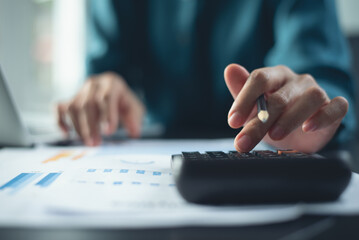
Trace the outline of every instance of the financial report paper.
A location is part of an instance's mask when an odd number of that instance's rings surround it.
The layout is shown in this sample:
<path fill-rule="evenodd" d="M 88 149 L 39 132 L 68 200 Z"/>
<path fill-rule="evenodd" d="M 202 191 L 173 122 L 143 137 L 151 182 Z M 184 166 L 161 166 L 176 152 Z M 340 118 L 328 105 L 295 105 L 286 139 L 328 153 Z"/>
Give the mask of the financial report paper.
<path fill-rule="evenodd" d="M 271 223 L 292 220 L 309 211 L 319 214 L 348 214 L 359 211 L 359 196 L 358 189 L 359 179 L 357 175 L 353 175 L 352 182 L 341 199 L 333 203 L 304 205 L 298 204 L 226 207 L 217 207 L 201 206 L 185 202 L 177 192 L 172 175 L 170 165 L 171 154 L 176 154 L 182 151 L 226 151 L 233 150 L 233 139 L 220 139 L 218 140 L 133 140 L 110 143 L 97 148 L 79 147 L 70 147 L 66 148 L 41 146 L 34 149 L 5 149 L 0 151 L 0 226 L 71 227 L 89 227 L 118 228 L 192 226 L 225 225 L 247 225 Z M 269 147 L 260 144 L 257 149 L 264 149 Z"/>

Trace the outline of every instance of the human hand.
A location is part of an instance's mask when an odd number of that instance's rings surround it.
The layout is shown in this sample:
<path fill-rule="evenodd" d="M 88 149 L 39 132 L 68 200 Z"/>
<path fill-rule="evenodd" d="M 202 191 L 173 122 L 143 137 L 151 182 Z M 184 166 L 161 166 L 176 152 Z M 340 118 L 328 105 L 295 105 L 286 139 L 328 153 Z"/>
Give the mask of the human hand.
<path fill-rule="evenodd" d="M 70 128 L 65 120 L 68 113 L 76 131 L 85 144 L 89 146 L 95 146 L 101 144 L 101 131 L 108 135 L 113 134 L 116 130 L 120 122 L 128 132 L 131 137 L 139 137 L 143 118 L 144 117 L 145 107 L 128 86 L 122 77 L 114 73 L 107 72 L 99 75 L 95 75 L 89 78 L 74 98 L 68 102 L 58 104 L 57 108 L 58 116 L 58 124 L 64 133 L 68 134 Z"/>
<path fill-rule="evenodd" d="M 274 147 L 288 149 L 295 149 L 299 151 L 310 153 L 318 151 L 332 138 L 340 124 L 348 109 L 348 103 L 346 99 L 342 97 L 337 97 L 330 100 L 325 91 L 318 85 L 313 77 L 307 74 L 299 75 L 291 71 L 288 67 L 282 66 L 270 67 L 258 69 L 249 74 L 247 70 L 241 66 L 236 64 L 230 64 L 225 69 L 224 76 L 227 86 L 235 100 L 228 114 L 228 123 L 233 128 L 244 127 L 236 137 L 234 145 L 238 151 L 247 152 L 252 149 L 263 139 Z M 269 116 L 267 122 L 263 123 L 256 116 L 256 100 L 263 93 L 265 94 Z"/>

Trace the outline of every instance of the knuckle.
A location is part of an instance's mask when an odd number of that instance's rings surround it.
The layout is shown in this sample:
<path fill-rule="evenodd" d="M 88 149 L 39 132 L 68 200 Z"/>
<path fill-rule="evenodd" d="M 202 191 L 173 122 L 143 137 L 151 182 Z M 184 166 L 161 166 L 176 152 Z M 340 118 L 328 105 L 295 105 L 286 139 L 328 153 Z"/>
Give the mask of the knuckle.
<path fill-rule="evenodd" d="M 307 93 L 310 98 L 313 102 L 315 104 L 322 104 L 326 102 L 327 100 L 327 96 L 324 90 L 317 86 L 313 87 L 310 87 L 307 91 Z"/>
<path fill-rule="evenodd" d="M 269 75 L 268 74 L 265 70 L 261 69 L 256 69 L 258 70 L 254 70 L 251 75 L 252 75 L 252 78 L 255 83 L 264 86 L 268 83 L 269 79 Z"/>
<path fill-rule="evenodd" d="M 94 76 L 90 76 L 87 81 L 87 82 L 92 83 L 94 83 L 95 82 L 97 78 Z"/>
<path fill-rule="evenodd" d="M 276 68 L 281 71 L 286 72 L 291 72 L 291 71 L 287 66 L 283 65 L 278 65 L 274 68 Z"/>
<path fill-rule="evenodd" d="M 110 71 L 103 73 L 102 75 L 104 79 L 111 84 L 121 83 L 123 84 L 125 82 L 123 78 L 121 78 L 123 77 L 117 74 L 117 73 Z"/>
<path fill-rule="evenodd" d="M 282 111 L 283 110 L 284 110 L 289 103 L 289 98 L 285 95 L 282 93 L 278 93 L 278 92 L 273 94 L 268 98 L 269 106 L 270 106 L 276 110 Z"/>
<path fill-rule="evenodd" d="M 100 84 L 100 83 L 96 77 L 89 77 L 91 78 L 87 79 L 85 83 L 78 94 L 77 97 L 80 97 L 89 93 L 97 90 Z"/>
<path fill-rule="evenodd" d="M 89 99 L 85 102 L 84 107 L 85 110 L 88 111 L 92 111 L 95 107 L 96 109 L 97 104 L 96 100 L 92 98 L 90 99 Z"/>
<path fill-rule="evenodd" d="M 111 99 L 111 94 L 108 92 L 104 94 L 103 99 L 105 102 L 109 102 Z"/>
<path fill-rule="evenodd" d="M 300 79 L 305 82 L 313 85 L 316 85 L 316 82 L 313 76 L 309 74 L 302 74 L 301 76 L 300 74 Z"/>
<path fill-rule="evenodd" d="M 96 76 L 92 76 L 88 78 L 85 84 L 85 87 L 86 85 L 89 89 L 90 88 L 94 87 L 98 85 L 98 78 L 94 77 Z"/>

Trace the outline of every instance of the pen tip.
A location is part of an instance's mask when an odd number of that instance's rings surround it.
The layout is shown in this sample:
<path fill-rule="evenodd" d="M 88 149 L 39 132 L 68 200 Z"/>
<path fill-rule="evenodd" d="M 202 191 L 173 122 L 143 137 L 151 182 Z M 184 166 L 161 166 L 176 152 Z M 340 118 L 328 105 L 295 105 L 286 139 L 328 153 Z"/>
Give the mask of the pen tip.
<path fill-rule="evenodd" d="M 269 115 L 267 111 L 260 110 L 262 111 L 259 111 L 257 115 L 260 121 L 264 123 L 267 122 L 267 121 L 269 117 Z"/>

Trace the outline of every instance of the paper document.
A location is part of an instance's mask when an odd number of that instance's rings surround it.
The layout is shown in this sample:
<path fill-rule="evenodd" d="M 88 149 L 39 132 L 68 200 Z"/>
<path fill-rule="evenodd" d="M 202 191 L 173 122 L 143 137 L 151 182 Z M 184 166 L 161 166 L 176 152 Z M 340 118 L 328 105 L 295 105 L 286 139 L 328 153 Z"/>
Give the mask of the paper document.
<path fill-rule="evenodd" d="M 226 151 L 233 150 L 233 139 L 222 139 L 218 140 L 164 140 L 133 140 L 102 146 L 97 148 L 79 147 L 62 148 L 52 147 L 40 147 L 33 149 L 5 149 L 0 151 L 0 226 L 73 227 L 101 227 L 105 228 L 152 227 L 228 225 L 247 225 L 273 223 L 295 219 L 305 213 L 310 212 L 320 214 L 332 213 L 337 214 L 359 213 L 359 179 L 358 175 L 354 175 L 350 186 L 340 200 L 335 203 L 303 205 L 297 204 L 229 207 L 219 207 L 201 206 L 185 202 L 177 192 L 171 172 L 170 164 L 171 154 L 177 154 L 183 151 Z M 257 149 L 268 149 L 266 145 L 259 145 Z"/>

